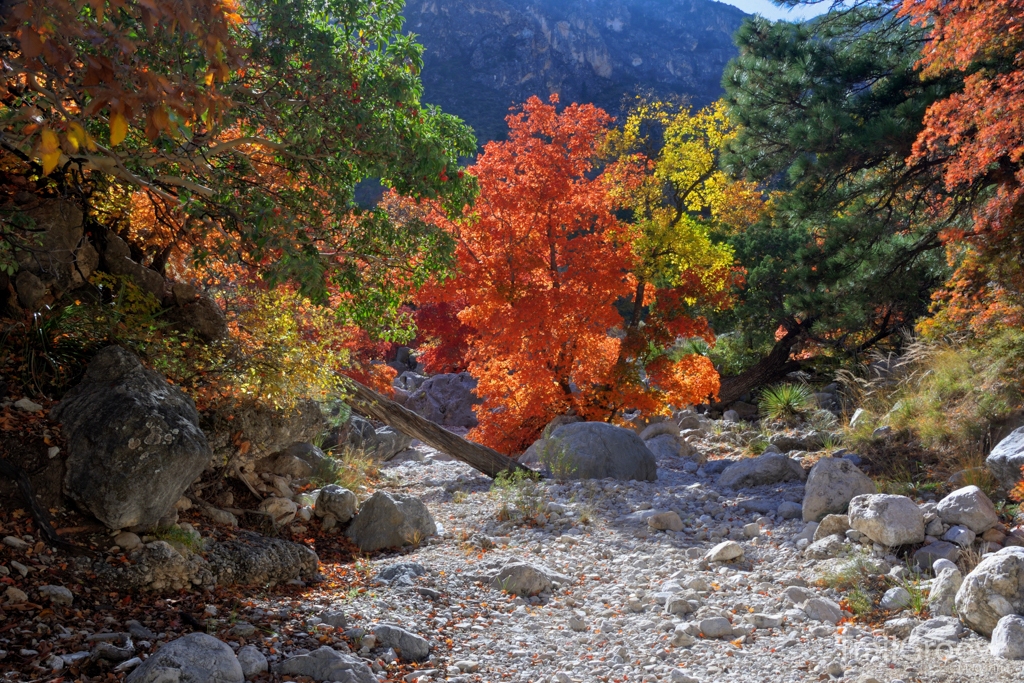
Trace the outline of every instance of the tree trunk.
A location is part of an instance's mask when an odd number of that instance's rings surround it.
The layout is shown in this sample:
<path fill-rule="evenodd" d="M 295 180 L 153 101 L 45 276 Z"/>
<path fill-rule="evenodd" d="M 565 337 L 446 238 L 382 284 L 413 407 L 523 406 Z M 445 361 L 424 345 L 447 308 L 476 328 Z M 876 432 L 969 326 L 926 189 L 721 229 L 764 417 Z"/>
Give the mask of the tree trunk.
<path fill-rule="evenodd" d="M 789 331 L 783 338 L 776 342 L 770 353 L 749 369 L 736 376 L 722 377 L 718 405 L 728 404 L 740 399 L 743 395 L 757 388 L 780 380 L 789 373 L 798 370 L 801 366 L 799 362 L 789 360 L 791 350 L 801 338 L 804 329 L 804 325 L 799 325 Z"/>
<path fill-rule="evenodd" d="M 349 400 L 353 409 L 367 417 L 375 419 L 419 440 L 432 447 L 470 465 L 493 479 L 502 472 L 521 470 L 536 474 L 531 470 L 502 454 L 483 445 L 471 442 L 425 419 L 402 406 L 354 380 L 349 380 L 352 391 Z"/>

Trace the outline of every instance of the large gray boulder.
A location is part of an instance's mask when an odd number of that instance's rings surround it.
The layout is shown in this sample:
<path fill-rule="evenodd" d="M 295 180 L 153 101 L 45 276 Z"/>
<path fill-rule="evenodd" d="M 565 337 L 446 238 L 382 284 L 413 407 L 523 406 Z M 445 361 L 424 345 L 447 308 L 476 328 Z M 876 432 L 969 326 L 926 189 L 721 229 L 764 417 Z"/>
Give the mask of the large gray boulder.
<path fill-rule="evenodd" d="M 366 662 L 357 656 L 341 652 L 325 646 L 312 652 L 287 659 L 274 666 L 275 673 L 287 675 L 306 676 L 316 681 L 327 681 L 335 683 L 379 683 Z"/>
<path fill-rule="evenodd" d="M 365 501 L 345 534 L 364 552 L 409 545 L 417 546 L 428 537 L 436 534 L 437 526 L 425 504 L 416 497 L 402 494 L 394 494 L 378 491 Z"/>
<path fill-rule="evenodd" d="M 803 521 L 817 521 L 829 514 L 841 514 L 846 512 L 849 502 L 858 495 L 876 493 L 875 483 L 848 460 L 840 458 L 821 458 L 811 469 L 806 481 L 802 513 Z"/>
<path fill-rule="evenodd" d="M 1024 613 L 1024 547 L 1006 547 L 993 554 L 986 556 L 964 579 L 955 599 L 957 611 L 962 621 L 969 627 L 987 637 L 991 635 L 1000 619 L 1006 615 Z"/>
<path fill-rule="evenodd" d="M 52 417 L 61 424 L 69 446 L 65 482 L 66 493 L 81 507 L 111 529 L 152 527 L 172 509 L 185 490 L 201 473 L 210 461 L 211 451 L 199 423 L 199 416 L 192 400 L 154 371 L 146 369 L 134 355 L 122 348 L 111 346 L 100 351 L 90 364 L 82 382 L 70 391 L 52 412 Z"/>
<path fill-rule="evenodd" d="M 806 474 L 799 462 L 780 453 L 766 453 L 754 458 L 743 459 L 727 467 L 719 477 L 717 483 L 719 487 L 737 489 L 795 480 L 804 480 Z"/>
<path fill-rule="evenodd" d="M 561 425 L 545 439 L 540 440 L 531 447 L 539 460 L 560 478 L 571 479 L 590 479 L 611 478 L 621 480 L 655 481 L 657 477 L 657 467 L 654 455 L 634 431 L 601 422 L 580 422 Z"/>
<path fill-rule="evenodd" d="M 998 443 L 992 450 L 986 459 L 986 464 L 1001 486 L 1007 490 L 1012 489 L 1023 479 L 1021 469 L 1024 465 L 1024 426 L 1012 432 Z"/>
<path fill-rule="evenodd" d="M 212 636 L 201 633 L 192 633 L 168 643 L 147 659 L 126 678 L 126 683 L 221 683 L 243 683 L 244 675 L 238 660 L 231 648 L 225 643 Z"/>
<path fill-rule="evenodd" d="M 925 534 L 924 516 L 919 507 L 909 497 L 887 494 L 870 494 L 856 496 L 850 501 L 848 514 L 851 527 L 863 534 L 873 541 L 884 546 L 893 547 L 924 542 Z"/>
<path fill-rule="evenodd" d="M 999 515 L 992 502 L 978 486 L 970 485 L 954 491 L 941 500 L 936 507 L 936 512 L 944 523 L 948 525 L 961 525 L 980 535 L 997 524 L 999 520 Z"/>
<path fill-rule="evenodd" d="M 409 396 L 405 403 L 406 408 L 439 425 L 461 427 L 475 427 L 477 423 L 474 407 L 481 402 L 475 395 L 476 381 L 467 372 L 435 375 L 426 380 L 414 391 Z"/>

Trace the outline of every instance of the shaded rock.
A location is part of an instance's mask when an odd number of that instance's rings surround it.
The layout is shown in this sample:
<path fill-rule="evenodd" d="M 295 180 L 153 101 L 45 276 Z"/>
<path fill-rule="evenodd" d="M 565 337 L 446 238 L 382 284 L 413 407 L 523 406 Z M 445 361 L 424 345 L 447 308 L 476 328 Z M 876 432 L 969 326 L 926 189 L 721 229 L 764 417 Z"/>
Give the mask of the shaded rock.
<path fill-rule="evenodd" d="M 217 586 L 242 585 L 273 585 L 287 582 L 294 579 L 311 578 L 317 575 L 319 560 L 315 552 L 306 545 L 278 538 L 268 538 L 252 532 L 238 530 L 234 538 L 214 543 L 207 549 L 206 557 Z"/>
<path fill-rule="evenodd" d="M 417 545 L 437 532 L 437 526 L 425 505 L 417 498 L 408 495 L 394 494 L 378 491 L 365 501 L 345 534 L 364 552 L 407 545 Z"/>
<path fill-rule="evenodd" d="M 914 628 L 907 642 L 908 646 L 929 648 L 950 647 L 956 644 L 967 632 L 963 625 L 954 617 L 940 616 L 927 620 Z"/>
<path fill-rule="evenodd" d="M 201 633 L 192 633 L 167 643 L 147 659 L 126 678 L 126 683 L 169 683 L 173 681 L 180 683 L 243 683 L 244 676 L 239 662 L 231 648 L 225 643 L 209 635 Z"/>
<path fill-rule="evenodd" d="M 322 450 L 312 444 L 303 442 L 296 442 L 286 448 L 256 462 L 255 467 L 255 472 L 269 472 L 282 476 L 290 476 L 295 479 L 302 479 L 310 477 L 323 463 L 325 456 Z"/>
<path fill-rule="evenodd" d="M 955 603 L 958 614 L 967 626 L 987 637 L 991 635 L 999 620 L 1006 615 L 1024 613 L 1024 547 L 1007 547 L 983 559 L 965 578 L 956 595 Z"/>
<path fill-rule="evenodd" d="M 959 560 L 960 551 L 958 547 L 951 543 L 944 541 L 938 541 L 921 547 L 913 554 L 913 563 L 920 569 L 925 571 L 931 568 L 937 560 L 942 559 L 948 560 L 955 563 Z"/>
<path fill-rule="evenodd" d="M 289 499 L 277 497 L 268 497 L 260 503 L 259 510 L 267 514 L 275 526 L 282 526 L 289 523 L 294 520 L 298 509 L 297 504 Z"/>
<path fill-rule="evenodd" d="M 990 653 L 994 656 L 1010 660 L 1024 660 L 1024 616 L 1016 615 L 1008 615 L 1001 618 L 993 631 L 990 646 Z"/>
<path fill-rule="evenodd" d="M 816 529 L 812 540 L 816 542 L 826 537 L 834 535 L 845 535 L 846 531 L 850 529 L 849 517 L 845 515 L 830 514 L 823 518 Z"/>
<path fill-rule="evenodd" d="M 671 511 L 657 513 L 648 518 L 647 522 L 649 527 L 656 530 L 669 530 L 678 532 L 684 530 L 684 525 L 682 520 L 676 512 Z"/>
<path fill-rule="evenodd" d="M 742 558 L 744 554 L 744 549 L 740 544 L 734 541 L 723 541 L 712 548 L 705 554 L 704 558 L 711 562 L 726 562 Z"/>
<path fill-rule="evenodd" d="M 849 502 L 858 495 L 875 493 L 876 488 L 873 482 L 850 461 L 840 458 L 821 458 L 811 469 L 806 481 L 802 513 L 804 521 L 817 521 L 827 514 L 835 513 L 840 514 L 846 512 Z"/>
<path fill-rule="evenodd" d="M 316 401 L 300 401 L 292 409 L 278 409 L 260 402 L 245 400 L 224 405 L 211 412 L 206 412 L 201 416 L 203 429 L 213 452 L 212 466 L 222 466 L 234 459 L 245 471 L 254 471 L 256 462 L 268 456 L 285 450 L 295 443 L 308 443 L 328 429 L 328 423 Z M 240 452 L 239 444 L 235 442 L 238 434 L 243 435 L 247 447 L 244 453 Z"/>
<path fill-rule="evenodd" d="M 468 373 L 464 373 L 435 375 L 426 380 L 415 390 L 411 392 L 405 404 L 406 408 L 435 423 L 443 426 L 476 427 L 475 406 L 481 402 L 475 395 L 476 381 Z"/>
<path fill-rule="evenodd" d="M 803 509 L 801 504 L 795 502 L 787 501 L 780 504 L 776 510 L 776 515 L 782 519 L 794 519 L 801 518 Z"/>
<path fill-rule="evenodd" d="M 388 566 L 381 570 L 377 575 L 377 580 L 394 586 L 409 585 L 414 585 L 413 579 L 423 576 L 427 573 L 425 567 L 419 563 L 413 562 L 403 562 Z"/>
<path fill-rule="evenodd" d="M 799 462 L 779 453 L 766 453 L 757 457 L 741 460 L 727 467 L 720 475 L 717 482 L 719 486 L 734 489 L 772 484 L 787 481 L 802 480 L 807 476 Z"/>
<path fill-rule="evenodd" d="M 930 613 L 934 616 L 953 616 L 956 595 L 962 584 L 963 578 L 958 568 L 947 568 L 938 572 L 929 592 L 928 603 Z"/>
<path fill-rule="evenodd" d="M 846 546 L 845 537 L 841 535 L 830 535 L 819 539 L 810 544 L 804 551 L 804 556 L 810 559 L 827 559 L 835 557 L 842 553 Z"/>
<path fill-rule="evenodd" d="M 185 490 L 201 473 L 210 460 L 211 452 L 204 434 L 199 427 L 199 416 L 192 400 L 176 387 L 170 385 L 157 373 L 143 367 L 136 357 L 122 348 L 112 346 L 101 350 L 91 362 L 82 382 L 68 393 L 52 412 L 52 417 L 61 423 L 69 451 L 65 484 L 68 496 L 110 528 L 153 527 L 172 508 Z"/>
<path fill-rule="evenodd" d="M 924 517 L 919 507 L 910 499 L 904 496 L 882 494 L 858 495 L 850 501 L 848 513 L 851 527 L 859 531 L 873 541 L 889 547 L 918 543 L 924 541 Z"/>
<path fill-rule="evenodd" d="M 398 626 L 390 624 L 380 624 L 374 630 L 377 646 L 394 649 L 401 659 L 408 661 L 419 661 L 425 659 L 429 656 L 430 647 L 427 640 Z"/>
<path fill-rule="evenodd" d="M 238 650 L 237 657 L 243 675 L 246 680 L 256 677 L 259 674 L 267 672 L 269 669 L 267 658 L 254 645 L 245 645 Z"/>
<path fill-rule="evenodd" d="M 651 452 L 658 458 L 691 457 L 696 453 L 696 449 L 677 435 L 667 434 L 662 434 L 648 439 L 644 439 L 644 443 Z"/>
<path fill-rule="evenodd" d="M 194 331 L 203 341 L 212 342 L 228 337 L 228 329 L 227 320 L 224 312 L 213 299 L 204 295 L 199 295 L 193 300 L 169 309 L 168 318 L 177 323 L 178 328 L 188 331 Z"/>
<path fill-rule="evenodd" d="M 1013 431 L 998 443 L 986 458 L 986 465 L 1004 489 L 1011 490 L 1022 478 L 1021 468 L 1024 464 L 1024 426 Z"/>
<path fill-rule="evenodd" d="M 945 524 L 954 525 L 961 525 L 969 529 L 976 534 L 981 534 L 995 526 L 999 520 L 999 515 L 991 501 L 978 486 L 970 485 L 954 491 L 941 500 L 936 507 L 936 512 Z"/>
<path fill-rule="evenodd" d="M 42 585 L 38 590 L 41 595 L 48 599 L 52 604 L 70 606 L 74 600 L 74 596 L 70 590 L 64 586 L 54 585 Z"/>
<path fill-rule="evenodd" d="M 540 462 L 546 465 L 561 478 L 572 479 L 598 479 L 608 477 L 621 480 L 655 481 L 657 477 L 657 467 L 654 455 L 634 431 L 600 422 L 579 422 L 560 426 L 547 437 L 534 444 Z"/>
<path fill-rule="evenodd" d="M 491 579 L 491 585 L 498 590 L 503 590 L 511 594 L 521 596 L 532 596 L 551 591 L 555 581 L 565 586 L 571 582 L 569 578 L 556 572 L 541 564 L 521 562 L 511 562 L 500 569 L 496 575 Z"/>
<path fill-rule="evenodd" d="M 316 516 L 321 518 L 331 514 L 337 523 L 345 524 L 354 517 L 356 513 L 358 502 L 357 496 L 349 490 L 334 483 L 323 487 L 317 497 L 314 508 Z"/>
<path fill-rule="evenodd" d="M 809 619 L 826 623 L 835 624 L 839 622 L 843 617 L 842 611 L 839 605 L 833 601 L 826 598 L 816 597 L 807 600 L 802 608 L 807 615 Z"/>
<path fill-rule="evenodd" d="M 379 683 L 365 661 L 353 655 L 341 652 L 325 646 L 310 653 L 289 658 L 274 666 L 274 673 L 309 677 L 316 681 L 327 681 L 339 683 Z"/>
<path fill-rule="evenodd" d="M 952 527 L 942 536 L 942 540 L 950 542 L 962 547 L 970 547 L 974 542 L 976 537 L 975 533 L 966 527 L 957 525 Z"/>

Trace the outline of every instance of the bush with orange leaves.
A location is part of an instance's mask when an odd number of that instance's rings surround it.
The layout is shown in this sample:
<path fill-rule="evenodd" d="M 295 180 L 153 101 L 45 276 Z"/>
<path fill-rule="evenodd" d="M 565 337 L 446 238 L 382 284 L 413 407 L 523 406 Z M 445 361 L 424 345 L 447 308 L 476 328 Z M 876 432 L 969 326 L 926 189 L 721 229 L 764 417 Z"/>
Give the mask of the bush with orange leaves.
<path fill-rule="evenodd" d="M 633 158 L 602 165 L 598 158 L 612 118 L 595 106 L 572 104 L 557 112 L 555 95 L 549 104 L 533 98 L 509 118 L 509 140 L 489 143 L 471 171 L 482 191 L 470 218 L 453 222 L 425 207 L 420 210 L 456 238 L 457 275 L 452 279 L 431 282 L 418 293 L 417 304 L 431 313 L 420 317 L 421 334 L 431 345 L 424 358 L 439 367 L 462 353 L 484 401 L 477 411 L 479 425 L 469 436 L 508 454 L 526 448 L 554 416 L 572 412 L 593 420 L 613 420 L 632 408 L 655 412 L 705 399 L 717 392 L 718 376 L 708 358 L 690 355 L 678 359 L 667 352 L 678 336 L 711 336 L 705 322 L 690 317 L 683 286 L 650 287 L 642 304 L 648 307 L 646 323 L 656 334 L 626 335 L 624 318 L 615 305 L 636 292 L 638 255 L 633 251 L 632 227 L 616 214 L 629 207 L 629 196 L 616 189 L 642 185 L 647 169 Z"/>

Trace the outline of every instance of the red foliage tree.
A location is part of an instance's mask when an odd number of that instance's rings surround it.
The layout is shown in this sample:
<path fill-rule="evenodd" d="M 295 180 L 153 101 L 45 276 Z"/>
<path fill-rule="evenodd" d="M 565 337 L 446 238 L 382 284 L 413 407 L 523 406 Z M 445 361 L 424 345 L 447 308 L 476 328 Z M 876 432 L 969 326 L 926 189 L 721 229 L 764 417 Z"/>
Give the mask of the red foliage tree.
<path fill-rule="evenodd" d="M 987 323 L 996 320 L 1019 324 L 1024 303 L 1024 272 L 1020 265 L 1024 242 L 1021 227 L 1024 222 L 1024 22 L 1024 0 L 902 0 L 902 13 L 930 30 L 920 63 L 923 78 L 952 74 L 963 74 L 963 88 L 929 107 L 924 128 L 915 145 L 914 158 L 919 161 L 940 164 L 947 189 L 958 196 L 982 197 L 972 228 L 947 231 L 942 237 L 967 254 L 954 254 L 962 265 L 942 295 L 954 317 L 970 319 L 976 313 Z"/>
<path fill-rule="evenodd" d="M 645 407 L 643 399 L 653 394 L 683 402 L 697 401 L 709 394 L 709 384 L 693 377 L 716 375 L 706 359 L 662 360 L 646 369 L 635 364 L 624 372 L 624 346 L 623 319 L 614 304 L 634 293 L 636 256 L 630 246 L 631 227 L 617 218 L 616 212 L 624 207 L 629 194 L 617 190 L 640 181 L 644 168 L 624 161 L 601 169 L 596 158 L 612 118 L 595 106 L 571 104 L 558 114 L 554 95 L 549 105 L 532 97 L 520 112 L 509 116 L 509 140 L 489 143 L 473 169 L 481 191 L 471 219 L 455 222 L 431 217 L 457 239 L 458 275 L 452 280 L 431 283 L 419 293 L 418 303 L 448 308 L 448 314 L 436 316 L 423 333 L 438 340 L 431 352 L 438 360 L 464 354 L 485 403 L 476 410 L 481 425 L 470 436 L 507 453 L 525 448 L 554 416 L 572 411 L 591 419 L 610 419 L 625 406 Z M 660 326 L 666 339 L 655 340 L 668 347 L 678 334 L 694 335 L 702 331 L 685 316 L 672 316 L 675 322 Z M 671 295 L 658 310 L 669 313 Z"/>

